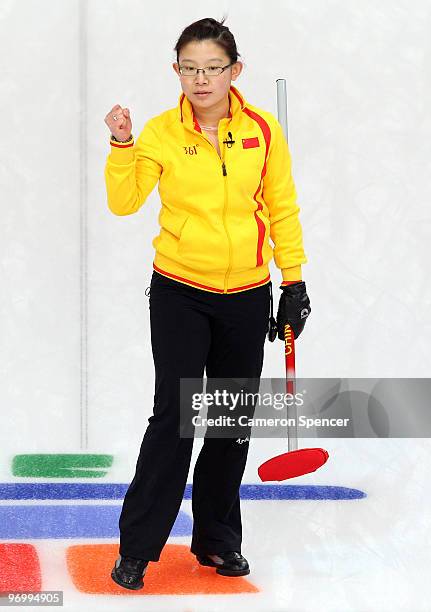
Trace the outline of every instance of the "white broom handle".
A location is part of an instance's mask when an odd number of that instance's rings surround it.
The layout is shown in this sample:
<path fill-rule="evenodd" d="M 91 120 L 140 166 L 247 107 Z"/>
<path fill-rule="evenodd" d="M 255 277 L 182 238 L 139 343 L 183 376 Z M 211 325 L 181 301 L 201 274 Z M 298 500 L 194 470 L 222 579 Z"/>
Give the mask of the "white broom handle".
<path fill-rule="evenodd" d="M 277 93 L 277 106 L 278 120 L 283 130 L 287 143 L 288 141 L 288 130 L 287 107 L 287 94 L 286 79 L 276 79 Z M 296 401 L 294 401 L 292 406 L 288 406 L 287 413 L 288 418 L 293 418 L 297 426 L 287 426 L 288 446 L 288 451 L 298 450 L 297 423 L 298 413 L 297 415 Z M 293 380 L 291 387 L 293 390 L 292 392 L 295 397 L 296 391 L 296 380 Z"/>
<path fill-rule="evenodd" d="M 287 96 L 286 79 L 276 79 L 277 91 L 277 106 L 278 120 L 282 127 L 287 143 L 288 141 L 288 131 L 287 108 Z"/>

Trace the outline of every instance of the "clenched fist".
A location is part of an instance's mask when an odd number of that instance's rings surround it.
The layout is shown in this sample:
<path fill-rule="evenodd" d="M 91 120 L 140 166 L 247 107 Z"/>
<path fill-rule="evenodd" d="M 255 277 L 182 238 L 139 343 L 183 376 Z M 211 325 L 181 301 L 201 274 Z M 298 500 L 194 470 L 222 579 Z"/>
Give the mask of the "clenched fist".
<path fill-rule="evenodd" d="M 128 108 L 122 108 L 118 103 L 109 111 L 104 120 L 113 135 L 117 140 L 126 141 L 130 137 L 132 129 L 132 125 L 130 117 L 130 113 Z"/>

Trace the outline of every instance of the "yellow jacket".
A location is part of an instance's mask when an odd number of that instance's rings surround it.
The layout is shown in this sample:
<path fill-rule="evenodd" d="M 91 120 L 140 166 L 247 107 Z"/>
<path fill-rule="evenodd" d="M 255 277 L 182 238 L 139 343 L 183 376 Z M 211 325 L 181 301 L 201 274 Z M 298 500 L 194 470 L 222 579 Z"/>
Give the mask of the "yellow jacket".
<path fill-rule="evenodd" d="M 151 241 L 156 251 L 152 267 L 163 275 L 195 287 L 218 293 L 231 293 L 246 290 L 270 282 L 269 263 L 273 256 L 276 266 L 281 269 L 283 281 L 301 280 L 301 264 L 308 262 L 303 247 L 296 192 L 292 177 L 290 152 L 280 124 L 272 114 L 247 103 L 237 88 L 231 85 L 229 93 L 230 106 L 229 117 L 220 120 L 218 134 L 221 156 L 202 130 L 194 114 L 192 104 L 182 91 L 177 105 L 148 120 L 135 143 L 122 144 L 111 139 L 111 151 L 106 160 L 105 173 L 108 207 L 115 215 L 127 215 L 137 212 L 144 203 L 158 181 L 161 206 L 159 215 L 160 233 Z M 274 249 L 269 243 L 271 237 Z"/>

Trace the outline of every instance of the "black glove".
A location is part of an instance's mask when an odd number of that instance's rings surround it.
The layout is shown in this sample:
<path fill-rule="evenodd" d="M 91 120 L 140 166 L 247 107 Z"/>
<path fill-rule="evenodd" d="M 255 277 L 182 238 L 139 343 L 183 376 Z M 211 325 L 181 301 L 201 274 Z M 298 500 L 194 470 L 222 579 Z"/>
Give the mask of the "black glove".
<path fill-rule="evenodd" d="M 298 338 L 304 328 L 305 322 L 311 311 L 310 301 L 306 292 L 306 286 L 304 281 L 281 287 L 282 291 L 279 302 L 277 316 L 277 322 L 278 338 L 284 341 L 284 327 L 287 322 L 292 329 L 294 335 L 294 339 Z"/>

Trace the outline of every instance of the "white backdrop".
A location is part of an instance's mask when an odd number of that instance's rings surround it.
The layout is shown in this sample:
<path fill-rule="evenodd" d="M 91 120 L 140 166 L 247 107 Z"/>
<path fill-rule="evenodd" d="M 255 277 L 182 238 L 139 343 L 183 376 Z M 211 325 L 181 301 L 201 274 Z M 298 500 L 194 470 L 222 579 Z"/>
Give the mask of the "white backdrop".
<path fill-rule="evenodd" d="M 172 68 L 175 42 L 185 26 L 199 18 L 228 16 L 226 23 L 234 34 L 245 68 L 235 84 L 249 102 L 276 114 L 276 78 L 287 78 L 289 139 L 308 264 L 302 267 L 313 312 L 297 345 L 297 376 L 341 377 L 426 377 L 430 375 L 431 299 L 428 270 L 431 259 L 431 114 L 431 5 L 428 1 L 312 0 L 307 2 L 246 0 L 185 2 L 126 0 L 75 1 L 0 0 L 0 52 L 2 135 L 0 142 L 1 214 L 1 372 L 2 448 L 17 452 L 89 449 L 129 453 L 133 464 L 153 402 L 154 378 L 146 288 L 150 282 L 154 252 L 151 241 L 158 232 L 159 201 L 157 187 L 137 214 L 119 218 L 107 208 L 103 169 L 109 150 L 109 132 L 103 118 L 116 102 L 130 108 L 136 138 L 148 118 L 176 105 L 181 85 Z M 267 342 L 262 376 L 284 376 L 283 344 Z M 271 263 L 275 310 L 278 304 L 280 271 Z"/>

